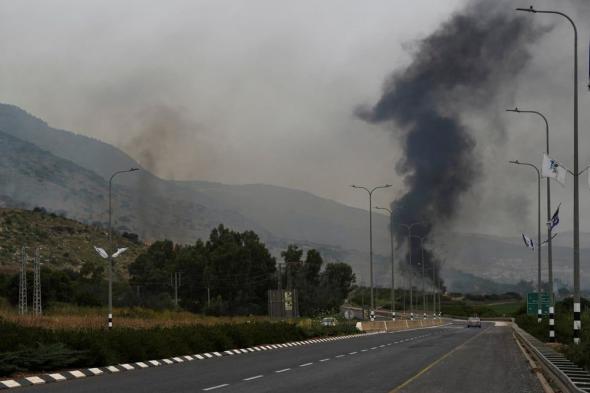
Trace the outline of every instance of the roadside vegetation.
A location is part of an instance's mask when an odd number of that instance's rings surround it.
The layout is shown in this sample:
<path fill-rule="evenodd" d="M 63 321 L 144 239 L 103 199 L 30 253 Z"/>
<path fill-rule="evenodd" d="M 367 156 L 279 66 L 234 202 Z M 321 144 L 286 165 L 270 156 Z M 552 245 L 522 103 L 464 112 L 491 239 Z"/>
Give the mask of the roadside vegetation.
<path fill-rule="evenodd" d="M 513 317 L 525 311 L 525 303 L 520 294 L 512 292 L 501 294 L 491 294 L 487 295 L 452 293 L 442 296 L 441 301 L 442 311 L 445 316 L 467 317 L 475 315 L 482 317 Z M 357 287 L 351 293 L 348 300 L 350 304 L 361 307 L 364 303 L 367 308 L 370 301 L 370 289 L 366 287 Z M 375 293 L 375 300 L 377 307 L 391 311 L 391 293 L 389 288 L 376 288 Z M 409 311 L 409 291 L 405 289 L 396 289 L 396 312 Z M 414 309 L 416 313 L 422 313 L 424 308 L 422 304 L 423 297 L 421 291 L 414 291 L 415 303 Z M 428 314 L 432 313 L 432 293 L 427 291 L 426 310 Z"/>
<path fill-rule="evenodd" d="M 206 241 L 198 240 L 193 244 L 185 245 L 166 240 L 157 241 L 148 246 L 143 244 L 136 235 L 128 233 L 115 234 L 115 242 L 118 246 L 130 248 L 120 257 L 115 260 L 115 276 L 113 286 L 113 300 L 115 307 L 161 310 L 182 310 L 199 314 L 222 316 L 267 315 L 267 290 L 279 287 L 296 289 L 299 294 L 299 311 L 302 316 L 336 313 L 353 286 L 355 278 L 350 265 L 340 262 L 325 263 L 319 252 L 314 249 L 304 250 L 295 245 L 290 245 L 282 252 L 283 268 L 279 272 L 277 261 L 254 231 L 237 232 L 220 225 L 214 228 Z M 81 307 L 104 307 L 107 297 L 106 262 L 95 253 L 93 245 L 104 246 L 109 243 L 106 231 L 98 224 L 91 226 L 76 222 L 39 208 L 30 211 L 11 209 L 0 209 L 0 297 L 6 298 L 13 307 L 18 303 L 19 265 L 15 254 L 21 244 L 29 247 L 29 256 L 33 256 L 35 247 L 42 246 L 42 259 L 41 284 L 45 309 L 62 308 L 66 305 Z M 27 272 L 29 302 L 32 298 L 33 272 Z"/>
<path fill-rule="evenodd" d="M 258 321 L 234 323 L 219 323 L 213 326 L 198 324 L 192 324 L 164 327 L 159 326 L 146 328 L 115 327 L 110 332 L 103 329 L 75 328 L 48 328 L 36 326 L 27 326 L 0 318 L 0 377 L 22 372 L 42 372 L 74 367 L 96 367 L 129 362 L 144 361 L 207 352 L 249 347 L 261 344 L 273 344 L 306 339 L 312 337 L 340 335 L 357 332 L 352 324 L 340 324 L 330 327 L 322 326 L 318 323 L 300 322 L 280 322 Z"/>
<path fill-rule="evenodd" d="M 566 355 L 566 357 L 581 367 L 590 370 L 590 301 L 582 298 L 581 301 L 582 310 L 581 319 L 582 327 L 580 341 L 579 345 L 573 345 L 573 298 L 568 298 L 556 303 L 555 308 L 555 327 L 557 344 L 555 348 Z M 549 329 L 548 318 L 543 318 L 541 323 L 537 323 L 537 316 L 527 316 L 524 309 L 521 314 L 516 317 L 515 321 L 522 329 L 544 342 L 548 341 Z"/>
<path fill-rule="evenodd" d="M 32 372 L 48 371 L 72 367 L 91 367 L 269 344 L 357 332 L 353 323 L 341 322 L 329 327 L 320 325 L 321 316 L 335 314 L 354 285 L 355 278 L 350 265 L 340 262 L 325 263 L 318 250 L 289 245 L 282 253 L 283 268 L 279 270 L 276 259 L 254 231 L 237 232 L 221 225 L 213 229 L 207 241 L 197 240 L 194 244 L 182 245 L 165 239 L 145 246 L 133 233 L 115 233 L 116 244 L 130 249 L 115 261 L 113 291 L 114 313 L 114 329 L 106 330 L 106 304 L 108 285 L 105 261 L 96 254 L 93 247 L 108 245 L 107 232 L 98 224 L 92 227 L 37 208 L 32 211 L 0 208 L 0 376 Z M 30 257 L 35 247 L 42 247 L 41 283 L 43 304 L 43 316 L 18 315 L 19 267 L 15 254 L 21 245 L 27 245 Z M 299 311 L 302 317 L 287 321 L 271 321 L 267 316 L 267 290 L 280 287 L 297 289 L 299 296 Z M 32 306 L 33 274 L 30 263 L 27 274 L 29 310 Z"/>

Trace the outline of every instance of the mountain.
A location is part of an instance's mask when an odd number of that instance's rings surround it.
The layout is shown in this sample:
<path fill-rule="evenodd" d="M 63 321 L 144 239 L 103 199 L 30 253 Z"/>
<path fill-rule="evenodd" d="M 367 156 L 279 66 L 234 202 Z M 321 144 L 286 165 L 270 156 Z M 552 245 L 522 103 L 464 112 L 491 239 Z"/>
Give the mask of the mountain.
<path fill-rule="evenodd" d="M 276 255 L 291 242 L 318 248 L 337 258 L 349 261 L 354 265 L 365 264 L 368 239 L 368 219 L 366 211 L 350 207 L 301 191 L 263 184 L 233 185 L 199 181 L 171 181 L 159 178 L 142 168 L 139 172 L 117 177 L 113 187 L 113 224 L 118 230 L 135 232 L 148 241 L 169 237 L 177 242 L 191 243 L 200 238 L 207 238 L 211 229 L 221 223 L 238 230 L 254 230 L 270 245 Z M 5 186 L 0 191 L 0 199 L 4 206 L 34 207 L 42 206 L 54 211 L 62 211 L 71 217 L 87 223 L 108 223 L 108 179 L 114 171 L 141 166 L 121 150 L 95 139 L 53 128 L 43 121 L 14 106 L 0 104 L 0 137 L 2 157 L 0 164 L 0 179 Z M 374 246 L 376 251 L 388 255 L 388 218 L 374 213 Z M 355 260 L 348 260 L 352 254 Z"/>
<path fill-rule="evenodd" d="M 290 243 L 296 243 L 305 248 L 318 248 L 329 261 L 340 260 L 351 263 L 360 283 L 368 284 L 368 219 L 366 210 L 354 208 L 303 191 L 263 184 L 230 185 L 200 181 L 173 181 L 159 178 L 143 168 L 139 172 L 117 177 L 113 187 L 113 226 L 120 231 L 135 232 L 145 241 L 167 238 L 183 243 L 191 243 L 198 239 L 207 239 L 211 229 L 221 223 L 236 230 L 255 230 L 276 256 Z M 0 200 L 0 206 L 32 208 L 39 205 L 83 222 L 106 225 L 108 221 L 108 179 L 114 171 L 141 166 L 121 150 L 95 139 L 50 127 L 47 123 L 14 106 L 0 104 Z M 475 277 L 501 283 L 514 284 L 521 279 L 536 280 L 536 256 L 523 247 L 517 235 L 512 238 L 475 234 L 455 233 L 444 240 L 445 260 L 442 276 L 451 278 L 453 269 L 471 276 L 463 276 L 461 285 L 465 284 L 465 277 Z M 373 214 L 376 285 L 388 286 L 390 281 L 388 216 Z M 567 284 L 571 281 L 571 247 L 567 244 L 568 234 L 564 233 L 556 238 L 554 250 L 555 277 Z M 590 235 L 582 235 L 583 244 L 590 246 Z M 589 277 L 583 271 L 583 283 Z M 546 262 L 543 256 L 544 278 Z"/>

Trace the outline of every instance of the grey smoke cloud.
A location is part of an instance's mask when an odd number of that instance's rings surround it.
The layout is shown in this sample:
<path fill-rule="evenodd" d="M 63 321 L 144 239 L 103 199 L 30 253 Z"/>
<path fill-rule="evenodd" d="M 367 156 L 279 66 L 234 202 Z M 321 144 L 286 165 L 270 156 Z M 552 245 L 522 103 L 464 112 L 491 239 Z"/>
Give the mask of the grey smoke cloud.
<path fill-rule="evenodd" d="M 393 183 L 393 190 L 376 195 L 375 204 L 385 205 L 407 193 L 407 186 L 393 169 L 404 149 L 389 133 L 378 132 L 382 125 L 369 124 L 352 115 L 356 104 L 378 102 L 384 77 L 411 64 L 420 42 L 465 5 L 465 0 L 434 2 L 430 0 L 376 0 L 369 6 L 364 2 L 342 0 L 279 2 L 270 0 L 126 1 L 25 0 L 0 4 L 0 46 L 3 50 L 0 100 L 18 105 L 56 126 L 97 137 L 127 150 L 146 166 L 151 166 L 160 176 L 181 179 L 198 179 L 236 183 L 264 182 L 303 189 L 366 209 L 366 196 L 349 190 L 348 183 Z M 556 26 L 530 48 L 532 57 L 525 70 L 511 79 L 509 89 L 495 89 L 494 98 L 460 116 L 461 125 L 473 131 L 474 154 L 481 161 L 480 180 L 460 197 L 460 206 L 449 229 L 493 233 L 514 231 L 514 213 L 524 232 L 535 225 L 535 216 L 526 209 L 536 203 L 536 180 L 525 171 L 514 171 L 501 164 L 509 159 L 536 160 L 542 149 L 543 136 L 535 119 L 504 115 L 506 106 L 534 107 L 547 113 L 552 125 L 552 152 L 565 162 L 571 161 L 571 103 L 570 84 L 571 28 L 558 20 L 538 15 L 526 17 L 538 26 Z M 558 4 L 577 18 L 581 38 L 588 37 L 588 1 L 570 0 Z M 156 126 L 170 131 L 179 142 L 138 143 L 141 134 Z M 528 5 L 527 1 L 481 1 L 483 10 L 492 14 Z M 568 223 L 571 188 L 554 188 L 555 201 L 564 202 L 562 223 Z M 581 137 L 581 162 L 590 160 L 590 138 Z M 462 98 L 458 91 L 440 111 L 453 116 L 453 103 Z M 581 83 L 586 73 L 584 45 L 581 41 Z M 556 7 L 555 1 L 538 0 L 534 6 Z M 467 96 L 480 104 L 486 97 L 480 93 Z M 590 210 L 590 198 L 582 198 L 582 211 Z M 387 236 L 378 246 L 387 253 Z M 581 94 L 581 107 L 588 106 L 586 94 Z M 582 113 L 581 125 L 588 124 L 587 114 Z M 162 124 L 162 117 L 173 125 Z"/>
<path fill-rule="evenodd" d="M 510 88 L 511 79 L 522 71 L 531 57 L 528 47 L 540 38 L 546 30 L 535 28 L 532 20 L 507 12 L 507 2 L 497 2 L 495 11 L 483 6 L 489 2 L 472 1 L 465 10 L 453 16 L 432 34 L 419 43 L 413 59 L 407 68 L 395 72 L 385 84 L 382 96 L 372 108 L 359 110 L 359 116 L 371 123 L 388 123 L 404 152 L 396 166 L 396 171 L 404 180 L 407 192 L 392 203 L 393 215 L 391 224 L 396 232 L 398 243 L 402 243 L 407 233 L 403 224 L 424 222 L 414 231 L 427 238 L 434 226 L 448 224 L 460 209 L 463 195 L 475 186 L 483 176 L 482 169 L 483 163 L 476 153 L 476 136 L 460 115 L 495 99 L 498 91 Z M 415 255 L 420 252 L 420 243 L 411 239 L 410 246 Z M 494 135 L 502 130 L 490 127 L 491 140 L 503 140 Z M 429 251 L 424 256 L 426 266 L 430 268 L 432 255 Z"/>

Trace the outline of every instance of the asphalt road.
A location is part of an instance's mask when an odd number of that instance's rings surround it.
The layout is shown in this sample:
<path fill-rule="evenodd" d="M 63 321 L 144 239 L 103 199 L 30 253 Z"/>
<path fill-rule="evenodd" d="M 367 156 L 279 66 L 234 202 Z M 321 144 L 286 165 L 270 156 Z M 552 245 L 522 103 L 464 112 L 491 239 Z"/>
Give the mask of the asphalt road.
<path fill-rule="evenodd" d="M 394 389 L 405 392 L 471 392 L 476 391 L 495 392 L 542 392 L 538 382 L 526 367 L 525 360 L 515 343 L 508 328 L 487 324 L 481 329 L 468 329 L 461 324 L 444 327 L 376 335 L 269 351 L 204 360 L 56 383 L 18 389 L 23 392 L 83 392 L 87 393 L 110 392 L 152 392 L 157 393 L 216 392 L 388 392 Z"/>

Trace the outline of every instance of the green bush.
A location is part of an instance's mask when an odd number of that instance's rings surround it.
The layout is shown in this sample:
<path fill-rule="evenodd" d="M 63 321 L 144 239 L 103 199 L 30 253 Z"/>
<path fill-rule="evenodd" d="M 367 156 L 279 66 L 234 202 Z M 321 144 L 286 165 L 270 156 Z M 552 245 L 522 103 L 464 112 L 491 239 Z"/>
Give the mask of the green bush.
<path fill-rule="evenodd" d="M 55 330 L 25 327 L 0 319 L 0 376 L 6 376 L 18 371 L 48 371 L 72 366 L 79 367 L 91 367 L 164 358 L 183 355 L 240 348 L 263 344 L 274 344 L 320 336 L 331 336 L 356 332 L 353 326 L 346 324 L 340 324 L 334 327 L 315 326 L 305 327 L 286 322 L 261 322 L 234 324 L 223 324 L 211 326 L 200 325 L 180 326 L 167 328 L 159 327 L 147 329 L 114 328 L 110 331 L 91 329 L 69 330 L 65 329 Z"/>
<path fill-rule="evenodd" d="M 0 353 L 0 375 L 9 375 L 16 372 L 31 371 L 43 371 L 66 367 L 75 364 L 84 358 L 85 355 L 84 351 L 78 351 L 72 350 L 60 343 L 46 345 L 42 344 L 38 344 L 34 347 L 27 348 L 15 351 Z"/>

